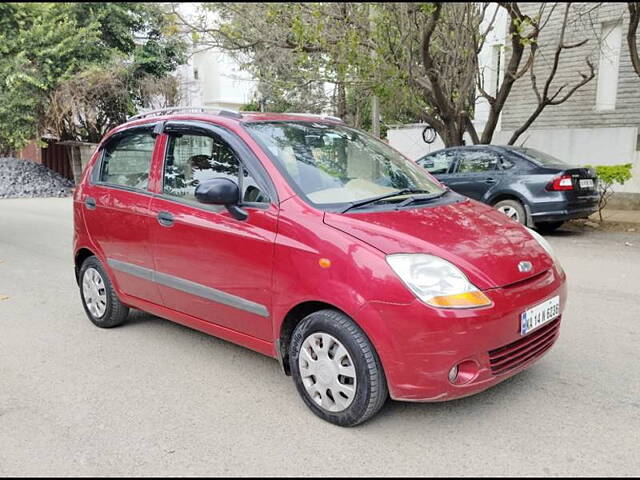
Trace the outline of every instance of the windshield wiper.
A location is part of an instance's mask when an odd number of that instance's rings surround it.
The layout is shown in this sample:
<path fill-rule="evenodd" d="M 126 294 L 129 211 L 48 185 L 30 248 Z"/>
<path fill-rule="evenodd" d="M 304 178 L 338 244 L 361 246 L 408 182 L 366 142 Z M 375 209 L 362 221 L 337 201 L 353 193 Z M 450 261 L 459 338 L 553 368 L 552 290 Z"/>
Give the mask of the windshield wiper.
<path fill-rule="evenodd" d="M 419 201 L 428 201 L 436 199 L 441 197 L 447 193 L 448 189 L 438 193 L 429 195 L 417 196 L 413 196 L 403 201 L 396 206 L 396 210 L 397 210 L 414 202 Z"/>
<path fill-rule="evenodd" d="M 414 189 L 406 188 L 408 189 L 403 189 L 393 192 L 366 199 L 352 203 L 347 207 L 340 212 L 344 213 L 351 209 L 370 204 L 389 198 L 405 194 L 414 193 L 429 193 L 429 191 L 420 189 Z"/>

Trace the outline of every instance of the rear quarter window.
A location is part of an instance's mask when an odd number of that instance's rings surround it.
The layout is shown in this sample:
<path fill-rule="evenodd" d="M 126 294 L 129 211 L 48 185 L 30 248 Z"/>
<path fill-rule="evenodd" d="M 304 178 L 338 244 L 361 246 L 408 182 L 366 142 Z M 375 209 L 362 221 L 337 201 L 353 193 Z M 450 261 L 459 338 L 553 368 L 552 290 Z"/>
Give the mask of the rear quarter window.
<path fill-rule="evenodd" d="M 538 166 L 545 166 L 549 165 L 553 166 L 560 165 L 568 165 L 567 163 L 551 155 L 532 148 L 522 147 L 511 147 L 510 149 L 531 162 Z"/>

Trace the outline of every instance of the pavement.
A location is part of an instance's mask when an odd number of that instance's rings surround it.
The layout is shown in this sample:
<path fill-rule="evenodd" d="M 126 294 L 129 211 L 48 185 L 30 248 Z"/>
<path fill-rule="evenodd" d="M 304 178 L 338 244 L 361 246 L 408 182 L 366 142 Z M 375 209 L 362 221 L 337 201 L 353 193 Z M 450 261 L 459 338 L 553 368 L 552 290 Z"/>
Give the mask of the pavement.
<path fill-rule="evenodd" d="M 603 221 L 606 222 L 627 223 L 640 224 L 640 210 L 617 210 L 606 208 L 603 211 Z M 599 220 L 598 213 L 591 215 L 590 219 L 597 221 Z"/>
<path fill-rule="evenodd" d="M 125 326 L 109 330 L 96 329 L 83 314 L 71 262 L 72 219 L 70 198 L 0 200 L 0 476 L 130 476 L 155 475 L 184 476 L 370 476 L 631 476 L 640 473 L 640 368 L 640 234 L 634 232 L 574 231 L 562 229 L 548 237 L 567 272 L 569 293 L 560 339 L 548 354 L 528 370 L 481 394 L 437 405 L 389 402 L 373 420 L 350 430 L 327 424 L 309 412 L 297 395 L 291 379 L 282 375 L 275 361 L 238 346 L 137 311 Z"/>

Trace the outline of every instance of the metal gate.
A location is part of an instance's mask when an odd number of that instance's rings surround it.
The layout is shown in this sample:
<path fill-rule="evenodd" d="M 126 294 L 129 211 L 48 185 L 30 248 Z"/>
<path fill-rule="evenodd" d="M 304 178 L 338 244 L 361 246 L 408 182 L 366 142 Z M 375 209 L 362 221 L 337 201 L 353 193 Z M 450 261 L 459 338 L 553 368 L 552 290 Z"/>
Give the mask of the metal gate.
<path fill-rule="evenodd" d="M 52 143 L 48 143 L 47 147 L 42 149 L 42 154 L 43 164 L 50 169 L 71 180 L 74 180 L 74 178 L 70 160 L 70 150 L 69 146 L 51 142 Z"/>

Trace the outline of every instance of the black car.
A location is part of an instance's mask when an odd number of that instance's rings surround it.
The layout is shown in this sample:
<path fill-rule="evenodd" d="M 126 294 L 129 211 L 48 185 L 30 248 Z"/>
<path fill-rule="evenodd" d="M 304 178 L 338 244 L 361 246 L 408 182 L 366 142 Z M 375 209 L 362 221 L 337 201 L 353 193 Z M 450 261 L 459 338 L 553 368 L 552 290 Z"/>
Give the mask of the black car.
<path fill-rule="evenodd" d="M 515 220 L 526 225 L 549 231 L 557 229 L 565 220 L 587 217 L 596 211 L 599 199 L 597 187 L 597 178 L 593 169 L 569 165 L 552 156 L 531 148 L 510 146 L 477 145 L 441 149 L 420 158 L 417 162 L 454 191 L 493 206 Z"/>

